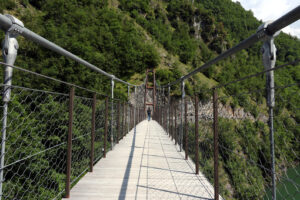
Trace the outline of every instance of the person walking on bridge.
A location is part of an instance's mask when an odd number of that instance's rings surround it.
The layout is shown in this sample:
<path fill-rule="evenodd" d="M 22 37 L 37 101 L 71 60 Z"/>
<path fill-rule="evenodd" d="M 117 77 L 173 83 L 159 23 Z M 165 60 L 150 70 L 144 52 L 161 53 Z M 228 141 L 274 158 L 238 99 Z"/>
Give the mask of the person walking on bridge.
<path fill-rule="evenodd" d="M 151 117 L 151 111 L 150 107 L 148 107 L 147 112 L 148 117 L 148 121 L 150 121 Z"/>

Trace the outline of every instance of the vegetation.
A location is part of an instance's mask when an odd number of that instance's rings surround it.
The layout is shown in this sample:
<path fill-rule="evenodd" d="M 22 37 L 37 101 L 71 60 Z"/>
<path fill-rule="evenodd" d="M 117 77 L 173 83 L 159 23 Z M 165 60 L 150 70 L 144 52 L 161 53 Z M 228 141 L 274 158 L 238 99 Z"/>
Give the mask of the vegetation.
<path fill-rule="evenodd" d="M 230 0 L 193 0 L 67 0 L 0 0 L 0 12 L 12 14 L 23 21 L 26 27 L 104 70 L 132 83 L 142 82 L 146 68 L 157 68 L 157 83 L 165 84 L 200 66 L 254 33 L 262 22 L 257 20 L 251 11 L 245 11 L 239 3 L 234 3 Z M 269 156 L 268 131 L 265 125 L 258 119 L 259 111 L 265 116 L 267 111 L 264 92 L 265 82 L 264 76 L 258 76 L 222 89 L 220 93 L 232 97 L 222 99 L 222 105 L 229 105 L 233 108 L 241 107 L 254 116 L 255 121 L 221 119 L 220 126 L 222 133 L 220 137 L 220 146 L 239 151 L 238 155 L 234 152 L 220 150 L 220 166 L 222 195 L 230 199 L 262 199 L 263 191 L 270 183 L 270 175 L 256 162 L 260 161 L 263 167 L 269 168 L 270 162 Z M 32 104 L 21 94 L 10 102 L 10 108 L 17 108 L 10 113 L 11 128 L 7 132 L 14 132 L 10 137 L 12 145 L 7 147 L 10 151 L 6 155 L 16 155 L 16 157 L 6 157 L 8 163 L 30 153 L 47 149 L 50 144 L 57 144 L 66 140 L 67 115 L 59 112 L 67 109 L 66 104 L 52 96 L 42 99 L 35 93 L 31 98 L 39 102 Z M 45 49 L 19 36 L 20 48 L 16 63 L 17 66 L 104 93 L 110 93 L 110 80 L 64 57 Z M 13 189 L 18 194 L 9 198 L 39 199 L 51 196 L 63 188 L 64 172 L 61 168 L 55 168 L 54 161 L 48 158 L 56 157 L 65 158 L 63 145 L 56 152 L 40 155 L 35 162 L 25 163 L 18 168 L 11 167 L 8 171 L 27 175 L 25 179 L 11 178 L 4 187 Z M 286 168 L 299 165 L 299 158 L 290 153 L 291 147 L 299 156 L 299 126 L 300 116 L 298 96 L 299 84 L 280 90 L 276 99 L 275 120 L 277 148 L 281 150 L 276 155 L 278 172 L 283 173 Z M 262 43 L 258 43 L 250 47 L 193 77 L 186 83 L 187 93 L 191 95 L 196 91 L 201 91 L 199 97 L 202 102 L 208 102 L 211 98 L 210 89 L 217 84 L 222 84 L 263 70 L 260 50 Z M 280 32 L 275 41 L 277 48 L 277 66 L 300 57 L 299 39 Z M 211 140 L 210 123 L 201 122 L 200 153 L 201 169 L 209 179 L 213 180 Z M 26 87 L 65 93 L 69 92 L 67 86 L 42 79 L 37 79 L 15 70 L 12 84 Z M 275 72 L 275 86 L 282 86 L 300 82 L 300 65 L 295 65 Z M 74 130 L 75 135 L 85 134 L 91 128 L 88 120 L 74 119 L 78 129 Z M 78 140 L 78 148 L 74 148 L 75 154 L 88 153 L 89 147 L 85 145 L 85 140 Z M 127 99 L 127 89 L 119 83 L 116 87 L 117 98 Z M 40 188 L 34 187 L 34 176 L 42 171 L 47 175 L 45 179 L 40 179 Z M 180 85 L 172 86 L 172 96 L 180 96 Z M 79 110 L 87 110 L 86 113 L 89 117 L 90 107 L 83 103 L 78 103 Z M 86 165 L 88 160 L 76 160 L 74 165 L 82 167 Z M 53 134 L 44 142 L 43 130 Z M 254 90 L 261 90 L 249 95 L 236 95 Z M 85 92 L 76 91 L 77 95 L 92 97 Z M 250 157 L 257 164 L 249 166 L 247 161 Z M 36 191 L 30 196 L 24 196 L 27 191 Z M 18 135 L 31 135 L 26 140 Z M 4 39 L 4 33 L 0 31 L 0 39 Z M 24 126 L 33 128 L 24 132 Z M 51 119 L 43 123 L 42 118 Z M 249 180 L 249 172 L 254 175 Z M 78 176 L 82 169 L 75 172 Z M 36 141 L 32 147 L 32 139 Z M 189 152 L 193 156 L 193 148 Z M 86 121 L 86 126 L 80 125 Z M 51 126 L 58 123 L 58 127 Z M 40 166 L 49 166 L 41 169 Z M 264 152 L 264 158 L 260 152 Z M 38 197 L 33 195 L 42 194 Z M 252 146 L 253 141 L 256 145 Z"/>

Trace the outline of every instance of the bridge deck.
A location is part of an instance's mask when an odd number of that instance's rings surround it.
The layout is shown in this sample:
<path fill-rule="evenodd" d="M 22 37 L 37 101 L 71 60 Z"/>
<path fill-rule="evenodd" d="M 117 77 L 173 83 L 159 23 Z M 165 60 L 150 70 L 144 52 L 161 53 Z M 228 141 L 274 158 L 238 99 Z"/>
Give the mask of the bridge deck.
<path fill-rule="evenodd" d="M 105 159 L 101 159 L 94 167 L 94 172 L 86 174 L 71 190 L 71 200 L 82 200 L 117 199 L 121 200 L 126 199 L 151 199 L 155 200 L 170 199 L 201 199 L 205 200 L 212 199 L 214 194 L 213 188 L 203 175 L 195 175 L 194 170 L 194 165 L 191 160 L 185 161 L 183 152 L 179 152 L 173 141 L 170 140 L 166 133 L 158 123 L 154 121 L 142 121 L 137 127 L 136 134 L 132 131 L 122 140 L 115 147 L 113 151 L 110 151 Z"/>

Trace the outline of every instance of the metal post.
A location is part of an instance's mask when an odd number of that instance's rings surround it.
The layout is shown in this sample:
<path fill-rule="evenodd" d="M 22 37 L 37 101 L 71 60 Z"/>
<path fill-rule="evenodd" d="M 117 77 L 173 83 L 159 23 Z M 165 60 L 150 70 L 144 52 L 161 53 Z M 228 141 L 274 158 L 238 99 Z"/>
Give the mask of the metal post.
<path fill-rule="evenodd" d="M 105 127 L 104 140 L 104 144 L 103 157 L 106 158 L 106 152 L 107 142 L 108 126 L 108 97 L 106 97 L 105 100 Z"/>
<path fill-rule="evenodd" d="M 114 97 L 114 79 L 111 79 L 111 125 L 110 123 L 111 127 L 111 151 L 113 148 L 114 144 L 114 140 L 113 135 L 114 137 L 113 132 L 113 121 L 114 113 L 113 115 L 114 110 L 113 106 L 114 102 L 113 103 Z"/>
<path fill-rule="evenodd" d="M 170 110 L 171 106 L 170 95 L 170 86 L 168 86 L 168 105 L 169 103 L 168 108 L 168 115 L 169 119 L 168 122 L 168 127 L 167 125 L 168 128 L 167 132 L 168 132 L 170 136 L 170 118 L 171 120 L 170 115 L 171 117 Z"/>
<path fill-rule="evenodd" d="M 183 112 L 184 106 L 185 90 L 185 84 L 183 80 L 181 83 L 181 91 L 182 95 L 181 102 L 181 122 L 180 137 L 180 151 L 182 151 L 183 141 L 183 116 L 184 118 L 183 114 L 184 110 Z"/>
<path fill-rule="evenodd" d="M 93 172 L 93 168 L 94 156 L 94 148 L 95 132 L 95 124 L 96 118 L 95 120 L 96 106 L 96 94 L 93 94 L 93 98 L 92 111 L 92 123 L 91 121 L 92 125 L 91 138 L 91 144 L 90 161 L 90 172 Z"/>
<path fill-rule="evenodd" d="M 167 129 L 166 125 L 167 121 L 166 123 L 167 116 L 167 112 L 166 107 L 164 104 L 163 111 L 163 126 L 166 132 L 166 127 Z"/>
<path fill-rule="evenodd" d="M 128 88 L 128 97 L 127 110 L 126 115 L 127 117 L 126 116 L 127 119 L 127 133 L 129 133 L 130 125 L 129 126 L 129 121 L 128 120 L 130 120 L 130 117 L 127 116 L 128 115 L 128 111 L 130 111 L 128 108 L 128 107 L 130 100 L 130 86 L 128 86 L 127 90 Z"/>
<path fill-rule="evenodd" d="M 159 120 L 161 127 L 162 125 L 162 106 L 160 104 L 159 109 Z"/>
<path fill-rule="evenodd" d="M 148 73 L 149 69 L 147 69 L 146 72 L 146 81 L 145 86 L 144 101 L 144 110 L 146 113 L 146 106 L 147 100 L 147 96 L 148 82 Z"/>
<path fill-rule="evenodd" d="M 172 141 L 174 139 L 173 134 L 173 103 L 172 101 L 170 108 L 171 106 L 170 115 L 170 134 Z"/>
<path fill-rule="evenodd" d="M 155 100 L 156 96 L 156 80 L 155 73 L 155 69 L 153 69 L 153 112 L 155 112 L 156 102 L 156 98 Z"/>
<path fill-rule="evenodd" d="M 174 129 L 175 143 L 177 146 L 178 142 L 177 127 L 177 111 L 176 106 L 177 106 L 175 102 L 174 112 L 175 118 L 174 124 L 175 122 Z"/>
<path fill-rule="evenodd" d="M 134 128 L 133 127 L 133 122 L 134 124 L 133 119 L 133 105 L 130 105 L 130 117 L 131 115 L 130 120 L 130 129 Z"/>
<path fill-rule="evenodd" d="M 120 102 L 118 102 L 117 107 L 117 120 L 116 118 L 117 122 L 117 128 L 116 126 L 117 130 L 117 139 L 116 143 L 119 143 L 120 133 Z"/>
<path fill-rule="evenodd" d="M 274 77 L 274 71 L 268 71 L 270 72 L 266 72 L 266 84 L 267 100 L 267 104 L 269 108 L 269 122 L 270 140 L 271 162 L 271 166 L 272 188 L 272 200 L 276 200 L 276 182 L 275 163 L 275 159 L 274 138 L 274 134 L 273 113 L 273 109 L 275 105 L 275 98 Z M 262 48 L 262 52 L 263 56 L 262 57 L 265 70 L 269 70 L 275 67 L 276 59 L 276 50 L 277 52 L 274 42 L 274 38 L 280 33 L 278 32 L 277 32 L 272 35 L 268 36 L 264 38 L 264 43 Z M 271 22 L 267 22 L 267 23 L 261 25 L 258 29 L 258 31 L 266 29 L 270 23 Z"/>
<path fill-rule="evenodd" d="M 195 168 L 196 168 L 195 170 L 196 174 L 199 174 L 199 129 L 198 112 L 198 97 L 196 93 L 195 98 Z"/>
<path fill-rule="evenodd" d="M 128 103 L 126 103 L 125 119 L 126 131 L 125 136 L 129 131 L 129 125 L 128 120 L 129 122 L 129 118 L 128 109 L 129 111 L 128 107 Z"/>
<path fill-rule="evenodd" d="M 188 128 L 187 113 L 187 99 L 185 99 L 185 132 L 184 130 L 185 134 L 185 158 L 187 161 L 188 157 Z"/>
<path fill-rule="evenodd" d="M 165 124 L 166 114 L 165 116 L 166 109 L 165 111 L 165 106 L 163 106 L 162 109 L 162 124 L 165 131 L 166 129 Z"/>
<path fill-rule="evenodd" d="M 125 134 L 126 119 L 126 109 L 125 102 L 123 102 L 123 106 L 122 121 L 122 130 L 121 132 L 122 140 Z"/>
<path fill-rule="evenodd" d="M 274 132 L 273 115 L 273 107 L 269 107 L 269 128 L 270 134 L 269 138 L 270 138 L 271 160 L 271 164 L 272 184 L 272 194 L 273 200 L 276 200 L 276 182 L 275 165 L 275 158 L 274 141 Z"/>
<path fill-rule="evenodd" d="M 164 129 L 164 108 L 162 103 L 161 106 L 161 125 Z"/>
<path fill-rule="evenodd" d="M 219 200 L 219 185 L 218 166 L 218 128 L 218 98 L 217 89 L 214 89 L 213 92 L 213 111 L 214 119 L 213 123 L 214 137 L 214 186 L 215 200 Z"/>
<path fill-rule="evenodd" d="M 9 67 L 10 66 L 5 66 L 4 77 L 4 88 L 2 100 L 3 102 L 3 107 L 2 130 L 2 141 L 1 145 L 0 174 L 0 199 L 2 199 L 3 193 L 4 172 L 3 167 L 4 169 L 5 155 L 6 136 L 7 126 L 8 104 L 9 103 L 11 96 L 11 88 L 12 82 L 13 68 Z M 24 27 L 23 23 L 17 19 L 11 16 L 6 15 L 9 17 L 13 24 L 9 30 L 5 32 L 5 38 L 3 42 L 2 50 L 2 54 L 4 59 L 4 62 L 9 65 L 14 65 L 17 56 L 17 52 L 19 47 L 18 42 L 16 38 L 17 38 L 19 34 L 17 26 L 18 27 Z"/>
<path fill-rule="evenodd" d="M 135 98 L 135 104 L 136 104 L 133 109 L 134 109 L 134 114 L 133 112 L 134 117 L 133 122 L 134 120 L 134 125 L 133 123 L 134 127 L 134 134 L 136 134 L 136 111 L 137 103 L 137 99 Z M 136 96 L 136 85 L 134 88 L 134 97 L 137 97 Z"/>
<path fill-rule="evenodd" d="M 139 122 L 139 109 L 140 108 L 136 107 L 136 119 L 135 124 L 138 124 Z"/>
<path fill-rule="evenodd" d="M 156 120 L 159 124 L 159 105 L 157 103 L 156 110 Z"/>
<path fill-rule="evenodd" d="M 140 108 L 137 108 L 137 116 L 136 120 L 137 118 L 136 124 L 138 124 L 140 119 Z"/>
<path fill-rule="evenodd" d="M 71 168 L 72 150 L 72 136 L 73 118 L 74 98 L 74 95 L 75 91 L 73 86 L 70 90 L 69 99 L 69 116 L 68 133 L 67 150 L 67 157 L 66 182 L 66 198 L 69 198 L 70 196 L 70 184 Z"/>
<path fill-rule="evenodd" d="M 164 113 L 165 109 L 165 104 L 164 91 L 164 87 L 162 90 L 162 96 L 161 94 L 162 98 L 162 125 L 165 130 L 165 122 L 164 124 L 165 120 L 164 122 L 165 118 L 165 111 Z"/>

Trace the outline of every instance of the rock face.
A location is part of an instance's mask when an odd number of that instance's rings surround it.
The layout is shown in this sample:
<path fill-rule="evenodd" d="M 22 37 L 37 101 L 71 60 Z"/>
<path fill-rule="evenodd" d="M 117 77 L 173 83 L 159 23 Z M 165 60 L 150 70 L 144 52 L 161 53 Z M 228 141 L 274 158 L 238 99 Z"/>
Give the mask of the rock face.
<path fill-rule="evenodd" d="M 240 108 L 232 108 L 231 106 L 227 105 L 223 105 L 223 104 L 219 102 L 218 105 L 218 113 L 219 117 L 230 119 L 239 120 L 243 120 L 248 119 L 252 121 L 256 120 L 261 121 L 265 123 L 268 121 L 268 117 L 261 113 L 260 112 L 257 118 L 257 119 L 249 112 L 245 112 L 244 108 L 238 107 Z M 213 120 L 213 104 L 211 99 L 210 101 L 206 102 L 199 102 L 199 108 L 198 112 L 199 120 Z M 139 88 L 137 94 L 138 94 L 135 99 L 134 97 L 134 93 L 131 93 L 130 97 L 130 103 L 135 104 L 137 103 L 139 107 L 143 107 L 144 105 L 144 88 Z M 194 103 L 192 100 L 188 100 L 187 103 L 187 107 L 188 121 L 193 122 L 195 121 L 195 112 Z M 172 99 L 171 102 L 176 102 L 177 116 L 178 122 L 180 122 L 181 118 L 181 100 L 177 101 L 179 100 Z M 148 89 L 146 97 L 148 103 L 152 103 L 153 101 L 153 91 Z M 160 102 L 168 102 L 167 98 L 165 96 L 165 99 L 156 99 Z M 152 106 L 146 106 L 149 107 L 152 111 Z"/>
<path fill-rule="evenodd" d="M 245 112 L 243 108 L 237 108 L 233 109 L 232 107 L 228 105 L 224 105 L 220 102 L 218 105 L 218 113 L 219 117 L 221 117 L 231 119 L 241 120 L 248 119 L 254 121 L 256 120 L 254 116 L 249 112 Z M 212 101 L 206 102 L 208 103 L 199 102 L 199 108 L 198 112 L 199 120 L 203 119 L 206 120 L 212 120 L 213 118 L 213 105 Z M 193 102 L 189 100 L 188 103 L 188 111 L 187 109 L 188 117 L 188 121 L 194 122 L 194 114 L 195 116 L 194 104 Z M 257 119 L 258 120 L 263 122 L 267 122 L 268 118 L 264 115 L 260 113 Z M 180 112 L 180 105 L 179 104 L 177 108 Z"/>

